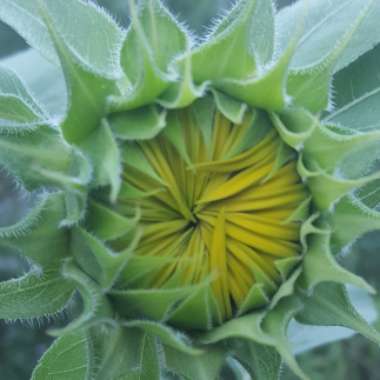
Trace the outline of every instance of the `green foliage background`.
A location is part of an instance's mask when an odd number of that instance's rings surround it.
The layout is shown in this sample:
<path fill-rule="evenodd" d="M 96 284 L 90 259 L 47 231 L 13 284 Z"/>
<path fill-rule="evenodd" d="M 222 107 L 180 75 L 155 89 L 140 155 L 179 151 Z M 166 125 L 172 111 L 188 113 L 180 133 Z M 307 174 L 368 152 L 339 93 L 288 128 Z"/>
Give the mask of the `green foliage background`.
<path fill-rule="evenodd" d="M 301 355 L 300 360 L 301 364 L 310 374 L 313 379 L 318 380 L 332 379 L 337 380 L 380 380 L 379 348 L 360 337 L 354 338 L 315 349 L 314 351 Z M 31 326 L 18 323 L 11 325 L 0 324 L 0 379 L 13 380 L 21 380 L 28 379 L 37 360 L 50 344 L 51 339 L 43 332 L 49 321 L 41 321 L 40 326 Z M 232 3 L 232 0 L 167 0 L 167 3 L 175 14 L 193 30 L 200 34 L 207 32 L 206 25 L 221 11 Z M 380 289 L 380 233 L 372 233 L 361 239 L 356 245 L 357 254 L 345 259 L 345 264 L 368 279 L 376 288 Z M 0 172 L 0 225 L 5 225 L 20 216 L 27 206 L 28 200 L 24 198 L 18 193 L 16 185 L 11 183 L 5 173 Z M 26 48 L 25 42 L 6 26 L 0 23 L 0 58 Z M 26 264 L 18 261 L 11 255 L 1 255 L 0 260 L 0 280 L 9 279 L 23 272 L 26 268 Z M 127 24 L 126 0 L 98 0 L 97 2 L 111 11 L 120 24 Z M 285 369 L 283 376 L 284 380 L 293 380 L 295 376 Z M 294 0 L 278 0 L 278 7 L 287 5 Z M 380 298 L 377 302 L 380 311 Z M 380 320 L 376 325 L 380 329 Z"/>

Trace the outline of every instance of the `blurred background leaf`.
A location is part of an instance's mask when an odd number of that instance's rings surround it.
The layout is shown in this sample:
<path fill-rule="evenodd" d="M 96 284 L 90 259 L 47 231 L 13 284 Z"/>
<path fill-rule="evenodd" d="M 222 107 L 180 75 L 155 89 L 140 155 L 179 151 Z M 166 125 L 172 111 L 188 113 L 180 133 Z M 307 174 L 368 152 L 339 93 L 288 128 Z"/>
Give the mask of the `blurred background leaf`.
<path fill-rule="evenodd" d="M 380 349 L 359 336 L 353 338 L 326 345 L 300 355 L 301 364 L 314 380 L 380 380 Z M 33 367 L 51 342 L 51 338 L 44 333 L 48 321 L 40 321 L 30 326 L 18 323 L 10 324 L 0 323 L 0 379 L 9 380 L 20 380 L 29 379 Z M 205 0 L 194 2 L 194 0 L 166 0 L 173 13 L 194 32 L 201 36 L 207 33 L 207 27 L 221 12 L 232 4 L 235 0 Z M 353 253 L 343 260 L 346 266 L 368 279 L 371 284 L 380 290 L 380 233 L 372 233 L 364 237 L 354 246 Z M 29 199 L 22 194 L 6 173 L 0 170 L 0 225 L 8 224 L 18 219 L 26 209 Z M 5 25 L 0 23 L 0 59 L 28 48 L 25 42 Z M 0 258 L 0 281 L 18 276 L 27 270 L 27 263 L 23 262 L 13 253 L 2 251 Z M 128 22 L 127 0 L 93 0 L 110 11 L 119 24 L 126 26 Z M 58 86 L 42 91 L 44 104 L 48 99 L 50 110 L 59 110 L 62 106 L 58 100 L 64 91 Z M 27 76 L 32 75 L 39 58 L 32 55 L 27 56 L 34 60 L 20 69 Z M 33 90 L 38 91 L 44 85 L 39 76 L 34 75 L 34 80 L 30 80 Z M 286 368 L 283 373 L 283 380 L 295 380 L 294 376 Z M 284 7 L 295 0 L 277 0 L 277 7 Z M 18 59 L 12 59 L 7 62 L 15 63 Z M 380 301 L 376 299 L 378 309 L 380 309 Z M 375 325 L 380 329 L 380 321 Z"/>

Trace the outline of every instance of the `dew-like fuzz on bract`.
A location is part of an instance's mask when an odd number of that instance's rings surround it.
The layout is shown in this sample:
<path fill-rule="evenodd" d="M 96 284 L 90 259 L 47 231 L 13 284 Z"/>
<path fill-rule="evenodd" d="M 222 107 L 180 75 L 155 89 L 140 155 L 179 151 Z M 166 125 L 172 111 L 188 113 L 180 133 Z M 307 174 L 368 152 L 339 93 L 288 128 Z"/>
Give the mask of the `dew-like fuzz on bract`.
<path fill-rule="evenodd" d="M 196 110 L 191 107 L 178 111 L 172 111 L 170 118 L 172 126 L 151 140 L 127 143 L 124 147 L 125 158 L 138 157 L 138 161 L 129 159 L 124 167 L 122 191 L 115 208 L 128 216 L 140 208 L 143 234 L 135 253 L 136 256 L 157 257 L 157 263 L 137 276 L 127 272 L 125 278 L 129 286 L 140 288 L 167 288 L 197 284 L 209 280 L 221 320 L 231 318 L 237 310 L 257 308 L 264 305 L 276 291 L 283 280 L 277 262 L 301 255 L 300 222 L 295 216 L 299 208 L 307 199 L 307 191 L 296 170 L 296 154 L 285 147 L 264 112 L 248 111 L 241 124 L 234 124 L 218 111 L 210 110 L 210 127 L 208 131 L 197 118 Z M 128 236 L 113 243 L 115 248 L 121 249 L 129 244 Z"/>

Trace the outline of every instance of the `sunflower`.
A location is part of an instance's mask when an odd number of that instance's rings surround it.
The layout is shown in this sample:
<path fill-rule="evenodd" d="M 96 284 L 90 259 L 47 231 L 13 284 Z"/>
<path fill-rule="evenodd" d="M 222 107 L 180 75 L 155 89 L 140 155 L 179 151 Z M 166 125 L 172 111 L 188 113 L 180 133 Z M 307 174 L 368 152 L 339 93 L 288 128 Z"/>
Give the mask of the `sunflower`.
<path fill-rule="evenodd" d="M 205 38 L 195 38 L 159 0 L 129 1 L 130 25 L 125 31 L 100 7 L 81 0 L 15 0 L 2 3 L 0 17 L 45 57 L 40 63 L 54 80 L 37 97 L 11 69 L 0 67 L 0 163 L 33 198 L 31 209 L 17 224 L 0 228 L 0 244 L 26 257 L 31 263 L 27 275 L 0 284 L 0 317 L 7 320 L 40 318 L 62 312 L 80 294 L 82 311 L 64 327 L 49 332 L 58 338 L 44 355 L 33 373 L 33 379 L 172 379 L 205 380 L 231 378 L 277 379 L 283 362 L 301 379 L 308 378 L 295 360 L 287 331 L 293 319 L 306 325 L 349 327 L 380 344 L 380 335 L 352 306 L 345 286 L 349 284 L 374 293 L 368 282 L 345 269 L 339 262 L 357 238 L 367 232 L 380 228 L 378 167 L 380 131 L 377 116 L 379 82 L 376 67 L 380 34 L 376 23 L 380 5 L 375 1 L 301 1 L 278 12 L 270 0 L 240 0 L 215 23 Z M 55 97 L 67 100 L 63 108 Z"/>

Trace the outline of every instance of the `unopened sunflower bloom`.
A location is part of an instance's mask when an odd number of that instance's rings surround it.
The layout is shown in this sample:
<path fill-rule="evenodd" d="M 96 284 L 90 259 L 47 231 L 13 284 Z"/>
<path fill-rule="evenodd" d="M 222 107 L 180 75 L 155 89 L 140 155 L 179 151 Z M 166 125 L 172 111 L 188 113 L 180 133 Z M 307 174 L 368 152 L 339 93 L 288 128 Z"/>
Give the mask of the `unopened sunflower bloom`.
<path fill-rule="evenodd" d="M 376 166 L 380 136 L 377 112 L 379 81 L 374 72 L 380 34 L 376 21 L 380 10 L 378 1 L 350 1 L 340 4 L 325 0 L 303 1 L 276 13 L 270 0 L 241 0 L 213 26 L 206 39 L 197 41 L 158 0 L 129 1 L 130 27 L 124 31 L 101 8 L 81 0 L 17 0 L 0 5 L 0 18 L 20 33 L 31 46 L 62 70 L 65 81 L 66 109 L 63 115 L 57 114 L 57 103 L 40 104 L 49 89 L 38 100 L 12 70 L 0 68 L 0 162 L 34 198 L 33 206 L 23 220 L 0 230 L 0 245 L 13 248 L 31 262 L 30 272 L 21 278 L 0 284 L 1 319 L 35 319 L 61 312 L 76 291 L 82 296 L 83 312 L 65 327 L 50 332 L 58 337 L 33 372 L 33 379 L 85 379 L 173 379 L 205 380 L 248 376 L 266 380 L 277 379 L 283 361 L 302 379 L 308 379 L 293 355 L 286 331 L 292 318 L 309 325 L 343 325 L 380 343 L 380 335 L 353 309 L 346 292 L 347 283 L 373 292 L 366 281 L 343 268 L 334 258 L 362 234 L 380 228 L 378 177 Z M 362 67 L 367 68 L 367 81 L 355 77 Z M 333 98 L 333 77 L 336 91 Z"/>

